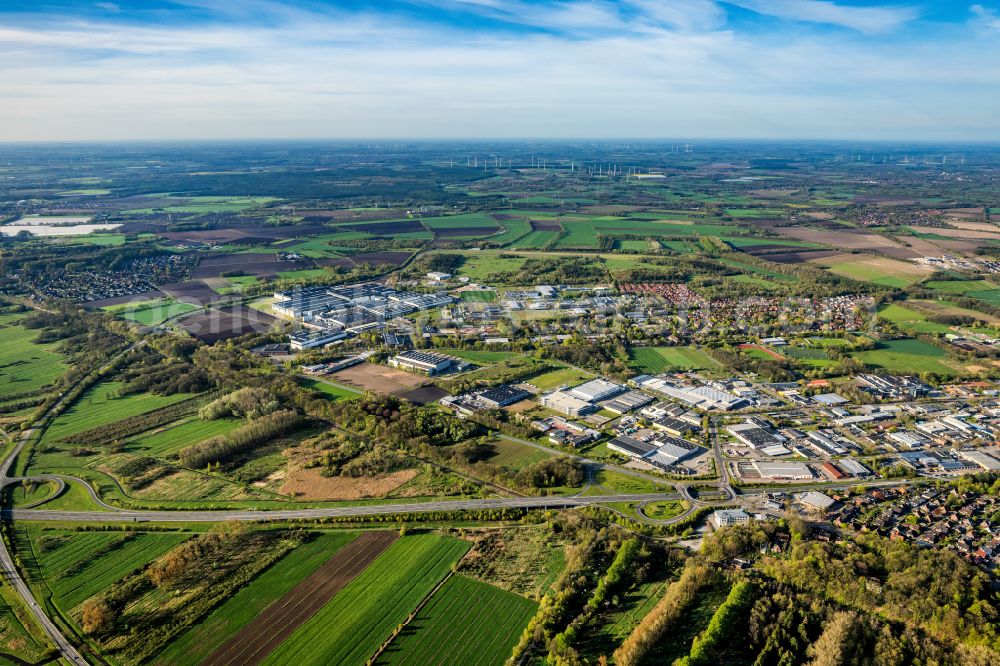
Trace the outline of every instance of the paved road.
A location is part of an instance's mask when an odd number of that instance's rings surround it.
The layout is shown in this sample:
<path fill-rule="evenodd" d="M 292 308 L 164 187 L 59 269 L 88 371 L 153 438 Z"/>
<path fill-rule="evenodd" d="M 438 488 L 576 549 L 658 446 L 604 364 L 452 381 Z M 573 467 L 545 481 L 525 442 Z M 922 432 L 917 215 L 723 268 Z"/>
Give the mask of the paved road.
<path fill-rule="evenodd" d="M 569 508 L 596 505 L 609 502 L 644 502 L 682 499 L 680 493 L 650 493 L 589 496 L 569 496 L 494 498 L 465 500 L 448 500 L 417 503 L 365 505 L 361 506 L 257 511 L 248 510 L 170 511 L 133 511 L 123 510 L 112 513 L 101 511 L 73 511 L 34 509 L 15 509 L 11 512 L 14 518 L 20 520 L 90 522 L 124 521 L 145 522 L 213 522 L 234 520 L 239 521 L 264 521 L 310 519 L 330 517 L 363 516 L 444 511 L 481 510 L 512 508 L 544 509 L 549 508 Z"/>
<path fill-rule="evenodd" d="M 80 666 L 89 664 L 52 622 L 33 596 L 32 592 L 18 571 L 4 541 L 0 538 L 0 568 L 5 578 L 22 599 L 26 606 L 60 653 L 64 661 Z M 44 413 L 32 427 L 24 431 L 18 442 L 0 463 L 0 489 L 11 483 L 19 483 L 22 477 L 10 477 L 9 472 L 17 457 L 27 443 L 55 412 L 66 403 L 71 387 Z M 104 366 L 94 372 L 98 375 L 102 373 L 122 356 L 142 345 L 142 340 L 113 356 Z M 53 476 L 45 475 L 35 479 L 52 480 Z M 96 496 L 89 484 L 83 483 L 90 491 L 92 496 Z"/>

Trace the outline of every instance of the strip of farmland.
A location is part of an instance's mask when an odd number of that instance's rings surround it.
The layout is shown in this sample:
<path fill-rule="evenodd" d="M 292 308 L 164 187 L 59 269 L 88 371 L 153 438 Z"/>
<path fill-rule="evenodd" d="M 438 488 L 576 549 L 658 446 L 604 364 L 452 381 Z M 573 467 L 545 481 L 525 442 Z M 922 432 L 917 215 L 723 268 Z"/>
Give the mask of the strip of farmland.
<path fill-rule="evenodd" d="M 471 546 L 468 542 L 432 534 L 420 534 L 402 538 L 281 645 L 263 663 L 275 666 L 289 664 L 300 666 L 336 664 L 364 664 L 390 636 L 397 626 L 406 622 L 410 614 L 435 587 Z"/>
<path fill-rule="evenodd" d="M 415 618 L 380 656 L 376 665 L 422 666 L 456 664 L 502 666 L 509 657 L 520 634 L 537 609 L 537 603 L 518 595 L 457 574 L 449 579 Z"/>
<path fill-rule="evenodd" d="M 204 662 L 204 666 L 252 666 L 260 663 L 273 650 L 291 635 L 388 548 L 398 537 L 393 532 L 367 532 L 339 550 L 319 569 L 296 586 L 293 590 L 267 609 L 219 648 Z"/>

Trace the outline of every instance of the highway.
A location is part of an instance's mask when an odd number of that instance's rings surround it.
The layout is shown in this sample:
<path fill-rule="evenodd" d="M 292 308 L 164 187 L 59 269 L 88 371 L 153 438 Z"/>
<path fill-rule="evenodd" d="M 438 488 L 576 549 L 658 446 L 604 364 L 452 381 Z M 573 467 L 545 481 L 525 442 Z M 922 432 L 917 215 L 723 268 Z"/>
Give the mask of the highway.
<path fill-rule="evenodd" d="M 18 571 L 4 540 L 0 538 L 0 568 L 5 579 L 18 594 L 26 607 L 50 639 L 65 661 L 80 666 L 89 664 L 55 625 L 35 599 L 32 592 Z M 18 483 L 24 479 L 46 481 L 56 480 L 59 484 L 66 482 L 51 475 L 45 475 L 37 477 L 11 477 L 8 472 L 27 443 L 47 422 L 55 412 L 65 404 L 74 386 L 66 390 L 32 426 L 23 432 L 17 443 L 0 463 L 0 490 L 13 483 Z M 143 345 L 144 341 L 138 341 L 114 356 L 104 365 L 88 377 L 99 376 L 109 368 L 122 356 Z M 92 496 L 96 496 L 92 488 L 85 483 Z M 5 506 L 4 513 L 8 512 Z"/>
<path fill-rule="evenodd" d="M 680 493 L 621 494 L 586 496 L 562 496 L 495 498 L 460 500 L 448 500 L 400 504 L 382 504 L 323 508 L 256 511 L 250 510 L 170 511 L 73 511 L 34 509 L 15 509 L 10 512 L 17 520 L 86 522 L 196 522 L 308 520 L 336 517 L 369 516 L 393 514 L 524 508 L 529 509 L 571 508 L 597 505 L 605 503 L 631 502 L 635 503 L 681 499 Z"/>

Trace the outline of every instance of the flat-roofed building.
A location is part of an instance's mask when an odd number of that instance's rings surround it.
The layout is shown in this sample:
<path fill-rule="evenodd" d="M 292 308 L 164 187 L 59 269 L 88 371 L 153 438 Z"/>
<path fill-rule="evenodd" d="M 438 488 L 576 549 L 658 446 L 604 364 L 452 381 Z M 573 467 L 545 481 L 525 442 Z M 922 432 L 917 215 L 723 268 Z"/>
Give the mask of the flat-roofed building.
<path fill-rule="evenodd" d="M 975 450 L 963 450 L 958 453 L 966 460 L 973 463 L 990 472 L 1000 471 L 1000 460 L 983 451 Z"/>
<path fill-rule="evenodd" d="M 513 385 L 505 384 L 483 391 L 478 394 L 478 399 L 490 407 L 497 408 L 507 406 L 528 398 L 531 394 L 527 391 Z"/>
<path fill-rule="evenodd" d="M 595 403 L 606 400 L 625 392 L 625 388 L 618 384 L 601 379 L 595 379 L 584 383 L 571 389 L 569 393 L 575 397 L 588 402 Z"/>
<path fill-rule="evenodd" d="M 873 472 L 863 464 L 853 459 L 846 458 L 838 461 L 838 466 L 848 474 L 855 477 L 864 477 L 873 475 Z"/>
<path fill-rule="evenodd" d="M 543 406 L 565 414 L 569 416 L 578 416 L 592 412 L 597 409 L 592 403 L 582 400 L 567 392 L 561 391 L 557 391 L 540 396 L 539 402 Z"/>
<path fill-rule="evenodd" d="M 653 398 L 639 391 L 628 391 L 603 404 L 602 407 L 619 414 L 623 414 L 645 406 L 652 402 Z"/>
<path fill-rule="evenodd" d="M 439 353 L 417 350 L 408 350 L 390 358 L 388 362 L 391 366 L 420 372 L 430 375 L 435 375 L 448 369 L 455 363 L 456 359 Z"/>
<path fill-rule="evenodd" d="M 609 449 L 631 457 L 642 457 L 654 452 L 656 448 L 654 445 L 628 436 L 618 436 L 606 445 Z"/>
<path fill-rule="evenodd" d="M 809 491 L 799 494 L 797 497 L 798 501 L 814 509 L 827 511 L 836 501 L 822 493 L 814 491 Z"/>
<path fill-rule="evenodd" d="M 806 480 L 815 478 L 814 474 L 807 464 L 795 462 L 786 462 L 754 461 L 752 464 L 762 478 L 781 480 Z"/>
<path fill-rule="evenodd" d="M 347 338 L 348 334 L 344 331 L 340 331 L 327 329 L 317 330 L 302 330 L 291 333 L 288 337 L 291 350 L 299 351 L 316 348 Z"/>

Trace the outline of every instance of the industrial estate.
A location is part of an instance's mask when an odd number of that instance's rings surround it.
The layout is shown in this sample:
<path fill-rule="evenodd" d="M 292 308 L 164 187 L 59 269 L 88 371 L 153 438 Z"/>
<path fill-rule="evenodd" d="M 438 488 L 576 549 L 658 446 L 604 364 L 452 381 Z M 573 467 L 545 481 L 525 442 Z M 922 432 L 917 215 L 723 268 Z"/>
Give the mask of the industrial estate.
<path fill-rule="evenodd" d="M 12 663 L 137 664 L 995 664 L 1000 662 L 1000 150 L 982 146 L 700 143 L 329 143 L 286 145 L 0 147 L 0 417 L 4 438 L 0 660 Z"/>

